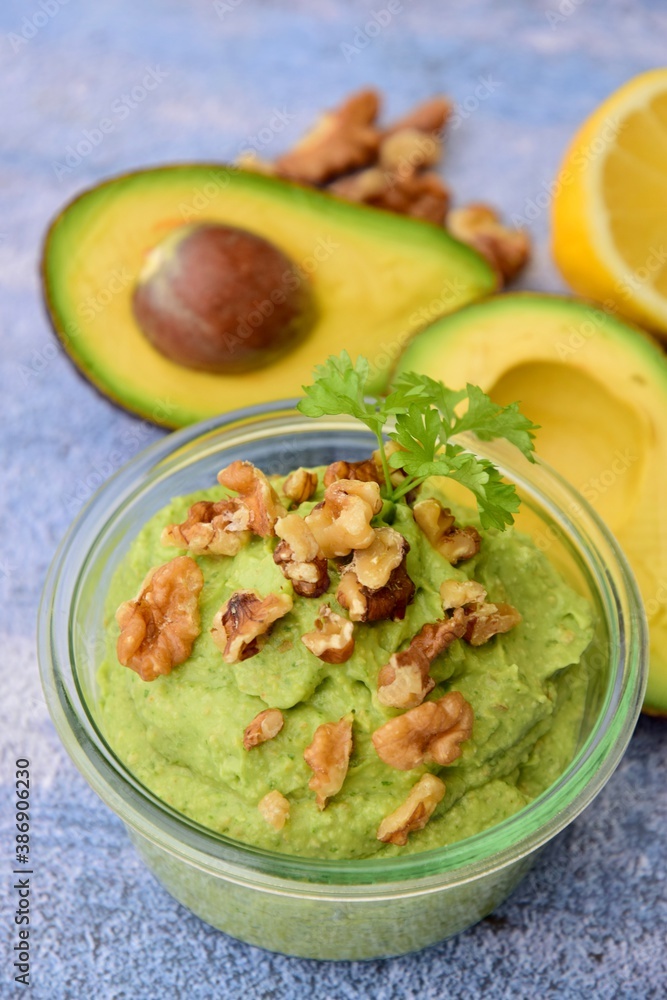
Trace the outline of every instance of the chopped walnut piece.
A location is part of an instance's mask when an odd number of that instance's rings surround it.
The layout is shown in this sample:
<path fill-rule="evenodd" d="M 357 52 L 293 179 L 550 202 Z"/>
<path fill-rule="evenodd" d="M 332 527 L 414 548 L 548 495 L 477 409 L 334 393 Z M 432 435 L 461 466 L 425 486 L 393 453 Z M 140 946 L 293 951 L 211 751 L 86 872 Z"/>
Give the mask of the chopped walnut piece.
<path fill-rule="evenodd" d="M 324 662 L 336 664 L 345 662 L 350 658 L 354 650 L 354 626 L 352 622 L 332 611 L 329 605 L 323 604 L 319 610 L 319 617 L 314 620 L 315 630 L 301 635 L 301 641 L 312 653 Z"/>
<path fill-rule="evenodd" d="M 249 512 L 237 498 L 215 502 L 207 501 L 198 501 L 189 508 L 187 519 L 180 524 L 172 524 L 165 527 L 161 537 L 162 544 L 190 550 L 195 553 L 232 556 L 237 554 L 241 547 L 247 543 L 251 536 L 251 532 L 246 530 L 250 519 Z"/>
<path fill-rule="evenodd" d="M 459 692 L 453 691 L 436 701 L 428 701 L 398 716 L 391 719 L 373 733 L 372 740 L 379 757 L 388 765 L 400 770 L 409 770 L 424 763 L 434 762 L 443 766 L 449 764 L 461 755 L 460 744 L 470 738 L 474 718 L 472 708 Z"/>
<path fill-rule="evenodd" d="M 479 551 L 481 542 L 479 534 L 474 527 L 459 528 L 455 526 L 455 519 L 450 510 L 442 507 L 436 498 L 429 498 L 415 504 L 413 511 L 415 519 L 433 547 L 453 565 L 470 558 Z"/>
<path fill-rule="evenodd" d="M 450 191 L 439 176 L 431 171 L 404 177 L 394 175 L 383 193 L 379 196 L 369 199 L 367 203 L 376 207 L 432 222 L 438 225 L 442 225 L 449 207 Z"/>
<path fill-rule="evenodd" d="M 137 672 L 143 681 L 154 681 L 158 676 L 169 674 L 173 668 L 187 660 L 200 630 L 198 599 L 204 583 L 203 574 L 195 561 L 190 556 L 179 556 L 149 572 L 136 599 L 122 603 L 115 616 L 120 629 L 117 645 L 117 655 L 119 662 Z"/>
<path fill-rule="evenodd" d="M 249 750 L 274 738 L 284 726 L 284 720 L 282 712 L 275 708 L 270 708 L 260 712 L 244 730 L 243 741 L 243 748 Z"/>
<path fill-rule="evenodd" d="M 379 152 L 379 162 L 381 167 L 401 177 L 408 176 L 425 167 L 433 166 L 439 162 L 441 155 L 441 145 L 433 136 L 413 127 L 407 127 L 390 132 L 382 141 Z"/>
<path fill-rule="evenodd" d="M 351 572 L 355 574 L 360 585 L 371 590 L 376 590 L 387 585 L 392 572 L 400 565 L 409 550 L 409 545 L 403 535 L 391 527 L 373 528 L 374 536 L 371 545 L 364 549 L 355 549 L 352 561 L 345 567 L 345 572 Z"/>
<path fill-rule="evenodd" d="M 436 96 L 419 104 L 393 124 L 390 128 L 385 131 L 385 136 L 407 129 L 414 129 L 426 133 L 437 133 L 439 137 L 452 111 L 453 106 L 451 101 L 443 96 Z"/>
<path fill-rule="evenodd" d="M 453 210 L 447 215 L 447 227 L 453 236 L 470 245 L 489 261 L 504 282 L 509 281 L 521 270 L 529 258 L 531 249 L 529 237 L 525 230 L 512 228 L 504 225 L 496 211 L 488 205 L 476 203 Z"/>
<path fill-rule="evenodd" d="M 378 677 L 378 700 L 384 705 L 399 708 L 412 708 L 420 705 L 436 684 L 429 674 L 430 667 L 434 659 L 448 648 L 456 638 L 460 638 L 465 634 L 467 623 L 466 617 L 461 609 L 457 609 L 452 617 L 427 624 L 414 636 L 406 649 L 391 656 L 388 663 L 380 670 Z"/>
<path fill-rule="evenodd" d="M 375 590 L 362 585 L 355 574 L 348 566 L 342 572 L 336 596 L 339 603 L 347 610 L 352 621 L 367 622 L 391 619 L 395 621 L 403 619 L 408 605 L 412 602 L 415 592 L 415 586 L 407 572 L 404 556 L 401 562 L 391 573 L 386 585 Z"/>
<path fill-rule="evenodd" d="M 264 819 L 278 831 L 282 830 L 289 818 L 290 810 L 290 806 L 289 802 L 281 792 L 277 790 L 273 790 L 265 795 L 258 804 L 258 808 Z"/>
<path fill-rule="evenodd" d="M 220 484 L 238 493 L 237 501 L 249 513 L 246 526 L 254 533 L 263 537 L 271 537 L 277 519 L 284 516 L 286 512 L 280 503 L 277 495 L 264 473 L 249 462 L 236 460 L 219 472 L 217 477 Z"/>
<path fill-rule="evenodd" d="M 280 175 L 311 184 L 321 184 L 332 178 L 367 165 L 374 160 L 379 146 L 381 133 L 374 125 L 379 109 L 379 97 L 376 91 L 369 89 L 354 93 L 339 107 L 323 115 L 315 127 L 290 150 L 276 160 L 275 167 Z"/>
<path fill-rule="evenodd" d="M 359 203 L 368 203 L 373 199 L 382 196 L 388 185 L 389 181 L 386 172 L 377 167 L 369 167 L 355 173 L 346 175 L 337 179 L 327 186 L 327 191 L 347 200 Z"/>
<path fill-rule="evenodd" d="M 303 518 L 294 512 L 276 521 L 275 532 L 281 540 L 274 552 L 273 558 L 287 579 L 291 580 L 295 593 L 304 597 L 315 598 L 321 596 L 328 588 L 330 582 L 327 561 L 324 557 L 314 536 Z"/>
<path fill-rule="evenodd" d="M 485 643 L 496 634 L 508 632 L 522 620 L 522 616 L 513 606 L 503 603 L 482 603 L 473 608 L 467 617 L 468 623 L 465 638 L 471 645 L 478 646 Z"/>
<path fill-rule="evenodd" d="M 440 595 L 444 611 L 466 607 L 468 605 L 476 605 L 485 601 L 487 593 L 484 587 L 479 583 L 473 580 L 462 580 L 448 579 L 441 584 Z"/>
<path fill-rule="evenodd" d="M 232 594 L 215 615 L 211 632 L 214 641 L 223 653 L 223 660 L 230 664 L 246 659 L 258 653 L 273 624 L 291 610 L 293 603 L 289 595 L 281 593 L 271 594 L 262 599 L 256 590 L 241 590 Z"/>
<path fill-rule="evenodd" d="M 298 505 L 310 499 L 316 490 L 318 483 L 318 479 L 317 474 L 304 468 L 299 468 L 286 477 L 283 486 L 283 492 L 287 498 Z"/>
<path fill-rule="evenodd" d="M 352 719 L 346 716 L 335 723 L 324 723 L 315 730 L 312 743 L 304 750 L 304 759 L 314 773 L 309 782 L 309 788 L 316 793 L 316 802 L 319 809 L 323 811 L 329 799 L 340 791 L 347 773 L 352 747 Z"/>
<path fill-rule="evenodd" d="M 305 520 L 316 539 L 325 558 L 331 558 L 348 555 L 352 550 L 369 546 L 374 541 L 374 533 L 370 523 L 372 519 L 383 507 L 378 483 L 344 479 L 332 482 L 325 490 L 324 501 L 316 505 Z"/>
<path fill-rule="evenodd" d="M 349 462 L 341 460 L 331 463 L 325 470 L 323 481 L 326 488 L 336 481 L 349 480 L 364 482 L 381 482 L 375 462 L 371 458 L 357 462 Z"/>
<path fill-rule="evenodd" d="M 411 790 L 406 800 L 393 812 L 382 820 L 377 832 L 377 840 L 401 846 L 406 845 L 409 833 L 423 829 L 445 794 L 446 786 L 442 780 L 431 774 L 424 774 Z"/>

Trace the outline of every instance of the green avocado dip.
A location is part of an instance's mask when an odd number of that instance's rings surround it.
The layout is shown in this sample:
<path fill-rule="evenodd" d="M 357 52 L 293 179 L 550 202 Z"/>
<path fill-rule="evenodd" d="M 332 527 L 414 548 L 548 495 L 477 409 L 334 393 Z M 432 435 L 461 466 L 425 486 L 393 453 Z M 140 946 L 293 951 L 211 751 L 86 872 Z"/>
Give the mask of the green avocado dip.
<path fill-rule="evenodd" d="M 564 580 L 529 538 L 513 530 L 481 529 L 475 515 L 448 502 L 440 481 L 431 478 L 421 486 L 419 498 L 435 497 L 455 512 L 458 525 L 475 525 L 482 535 L 480 552 L 454 566 L 431 545 L 406 502 L 391 507 L 392 525 L 410 544 L 405 567 L 417 590 L 402 620 L 354 624 L 355 652 L 343 663 L 325 663 L 302 644 L 301 635 L 311 631 L 323 603 L 342 616 L 348 613 L 336 600 L 340 566 L 329 560 L 330 588 L 315 599 L 298 596 L 272 557 L 278 539 L 253 535 L 235 556 L 193 555 L 205 578 L 199 601 L 202 628 L 186 661 L 149 683 L 118 662 L 115 649 L 120 629 L 113 618 L 117 606 L 136 597 L 148 572 L 183 553 L 160 543 L 164 526 L 184 521 L 191 503 L 224 497 L 221 487 L 176 499 L 144 525 L 116 574 L 108 598 L 107 655 L 99 670 L 99 723 L 113 751 L 148 789 L 178 812 L 219 833 L 245 843 L 298 856 L 326 859 L 385 857 L 434 849 L 467 838 L 514 814 L 551 785 L 570 762 L 578 746 L 589 680 L 584 654 L 593 633 L 591 607 Z M 523 617 L 518 625 L 477 647 L 458 637 L 429 667 L 436 686 L 425 699 L 432 702 L 455 690 L 473 709 L 472 735 L 461 744 L 461 755 L 446 767 L 431 763 L 403 771 L 382 762 L 371 739 L 373 732 L 402 711 L 379 703 L 378 674 L 394 652 L 404 649 L 424 624 L 444 617 L 439 590 L 444 579 L 477 580 L 488 592 L 488 601 L 512 604 Z M 276 622 L 265 643 L 255 655 L 230 665 L 210 635 L 215 614 L 235 591 L 254 587 L 262 595 L 292 594 L 293 608 Z M 319 810 L 308 781 L 314 776 L 303 755 L 319 725 L 351 718 L 353 747 L 342 788 Z M 429 772 L 441 778 L 447 790 L 424 828 L 410 834 L 404 847 L 376 839 L 380 822 L 402 804 L 422 775 Z M 281 709 L 285 723 L 276 736 L 248 750 L 243 745 L 244 729 L 267 708 Z M 289 801 L 289 818 L 282 829 L 273 828 L 257 806 L 274 789 Z M 304 517 L 323 496 L 322 469 L 318 469 L 318 491 L 297 510 Z M 279 495 L 283 480 L 271 480 Z"/>

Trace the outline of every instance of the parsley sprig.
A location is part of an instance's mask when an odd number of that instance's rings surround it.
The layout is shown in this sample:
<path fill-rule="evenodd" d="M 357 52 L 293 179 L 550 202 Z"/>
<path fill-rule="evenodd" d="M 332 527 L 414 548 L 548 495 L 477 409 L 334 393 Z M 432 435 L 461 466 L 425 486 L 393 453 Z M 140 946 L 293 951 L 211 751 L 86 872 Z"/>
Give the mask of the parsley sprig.
<path fill-rule="evenodd" d="M 323 364 L 316 367 L 313 384 L 303 387 L 306 395 L 297 408 L 308 417 L 349 414 L 365 424 L 377 438 L 384 474 L 383 496 L 395 503 L 431 476 L 447 476 L 470 490 L 475 497 L 482 526 L 502 529 L 514 521 L 513 514 L 519 509 L 519 499 L 513 485 L 505 482 L 491 461 L 473 455 L 454 440 L 463 431 L 471 432 L 484 442 L 504 437 L 515 445 L 532 462 L 536 426 L 521 413 L 516 402 L 504 407 L 495 403 L 477 386 L 468 383 L 465 390 L 453 390 L 426 375 L 406 372 L 397 378 L 389 395 L 383 398 L 368 396 L 369 362 L 361 355 L 354 363 L 344 350 L 339 356 L 332 356 Z M 402 448 L 386 458 L 384 447 L 384 433 Z M 391 485 L 390 468 L 403 470 L 407 477 L 397 486 Z M 386 423 L 393 417 L 396 423 L 386 432 Z"/>

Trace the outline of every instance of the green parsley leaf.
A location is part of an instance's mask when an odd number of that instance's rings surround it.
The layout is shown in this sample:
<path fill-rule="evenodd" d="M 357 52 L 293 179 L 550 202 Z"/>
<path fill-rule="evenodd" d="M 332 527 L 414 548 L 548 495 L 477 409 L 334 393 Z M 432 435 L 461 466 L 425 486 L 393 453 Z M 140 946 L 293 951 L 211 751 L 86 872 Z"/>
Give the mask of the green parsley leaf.
<path fill-rule="evenodd" d="M 466 388 L 466 394 L 468 398 L 468 408 L 461 417 L 456 417 L 452 429 L 452 435 L 467 431 L 472 432 L 481 440 L 488 441 L 504 437 L 517 447 L 530 461 L 534 463 L 534 431 L 539 427 L 518 411 L 520 405 L 516 402 L 504 407 L 493 402 L 481 388 L 469 383 Z"/>
<path fill-rule="evenodd" d="M 362 355 L 353 363 L 347 351 L 343 351 L 339 356 L 330 356 L 325 363 L 317 366 L 314 371 L 314 381 L 312 385 L 302 386 L 307 397 L 299 402 L 297 409 L 305 415 L 312 417 L 327 415 L 349 414 L 360 420 L 376 433 L 384 425 L 385 417 L 380 411 L 377 400 L 368 401 L 365 397 L 369 378 L 369 363 Z"/>
<path fill-rule="evenodd" d="M 532 462 L 536 426 L 520 412 L 517 402 L 504 407 L 495 403 L 477 386 L 468 384 L 465 390 L 452 390 L 426 375 L 405 373 L 398 377 L 391 392 L 384 400 L 368 397 L 369 363 L 361 356 L 353 363 L 348 353 L 344 351 L 316 367 L 313 385 L 303 387 L 306 396 L 297 406 L 307 416 L 350 414 L 363 422 L 377 437 L 384 473 L 383 495 L 390 506 L 432 475 L 452 478 L 471 491 L 476 498 L 482 527 L 502 529 L 513 522 L 513 514 L 519 509 L 519 499 L 513 485 L 505 482 L 491 461 L 476 457 L 451 439 L 465 431 L 475 434 L 481 440 L 508 439 Z M 401 447 L 387 459 L 384 451 L 383 430 L 390 417 L 396 423 L 387 435 Z M 395 487 L 390 482 L 389 467 L 405 471 L 406 479 Z M 468 406 L 463 413 L 456 412 L 465 400 Z"/>

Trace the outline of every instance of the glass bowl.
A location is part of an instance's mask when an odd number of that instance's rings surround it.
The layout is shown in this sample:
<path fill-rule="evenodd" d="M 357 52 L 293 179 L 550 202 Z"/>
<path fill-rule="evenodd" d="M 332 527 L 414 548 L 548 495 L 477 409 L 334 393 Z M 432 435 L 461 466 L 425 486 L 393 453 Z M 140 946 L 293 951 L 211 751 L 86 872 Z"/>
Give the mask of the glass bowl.
<path fill-rule="evenodd" d="M 598 630 L 587 654 L 593 677 L 579 748 L 569 767 L 548 790 L 508 820 L 446 848 L 386 859 L 320 861 L 260 850 L 218 835 L 172 810 L 133 777 L 102 737 L 95 720 L 96 669 L 104 653 L 104 602 L 111 577 L 141 526 L 175 496 L 212 485 L 220 467 L 242 457 L 271 473 L 284 473 L 292 468 L 367 457 L 375 441 L 361 425 L 346 417 L 307 419 L 294 410 L 294 401 L 283 401 L 226 414 L 172 434 L 144 451 L 108 480 L 79 515 L 60 546 L 46 580 L 38 626 L 40 668 L 48 707 L 58 732 L 73 761 L 103 801 L 122 819 L 141 857 L 168 891 L 206 922 L 246 942 L 291 955 L 324 959 L 363 959 L 408 953 L 447 938 L 484 917 L 506 898 L 533 863 L 537 853 L 590 803 L 612 774 L 633 732 L 646 684 L 647 633 L 640 599 L 633 577 L 613 537 L 585 501 L 553 471 L 539 463 L 531 465 L 511 446 L 465 441 L 470 450 L 493 460 L 518 490 L 523 502 L 517 526 L 530 534 L 575 587 L 594 603 Z"/>

